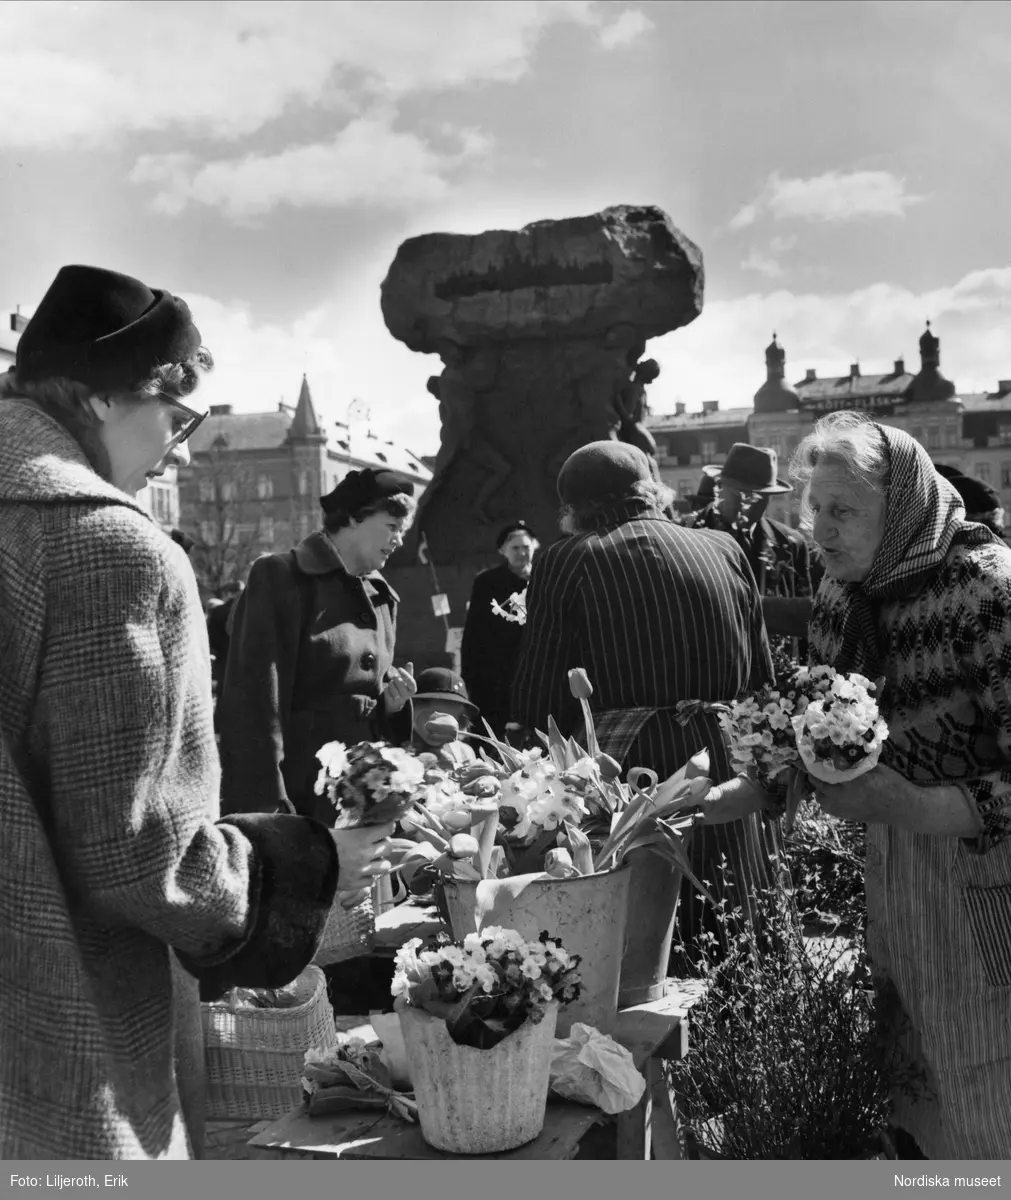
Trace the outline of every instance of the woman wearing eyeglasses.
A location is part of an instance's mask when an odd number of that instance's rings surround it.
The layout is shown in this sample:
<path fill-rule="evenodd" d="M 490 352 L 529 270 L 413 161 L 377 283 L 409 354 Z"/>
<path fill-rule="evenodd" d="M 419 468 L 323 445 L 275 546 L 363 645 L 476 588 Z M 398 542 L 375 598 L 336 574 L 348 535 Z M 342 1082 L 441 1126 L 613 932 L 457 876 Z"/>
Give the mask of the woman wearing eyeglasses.
<path fill-rule="evenodd" d="M 188 463 L 185 441 L 203 417 L 191 397 L 212 361 L 182 300 L 115 272 L 72 265 L 61 270 L 20 338 L 15 367 L 0 379 L 0 1030 L 0 1159 L 181 1158 L 200 1156 L 203 1118 L 203 1052 L 199 1002 L 236 985 L 273 988 L 289 983 L 311 960 L 337 890 L 363 888 L 388 869 L 389 828 L 340 832 L 295 815 L 247 815 L 218 820 L 219 769 L 213 733 L 209 651 L 196 582 L 183 552 L 136 502 L 135 495 L 170 463 Z"/>

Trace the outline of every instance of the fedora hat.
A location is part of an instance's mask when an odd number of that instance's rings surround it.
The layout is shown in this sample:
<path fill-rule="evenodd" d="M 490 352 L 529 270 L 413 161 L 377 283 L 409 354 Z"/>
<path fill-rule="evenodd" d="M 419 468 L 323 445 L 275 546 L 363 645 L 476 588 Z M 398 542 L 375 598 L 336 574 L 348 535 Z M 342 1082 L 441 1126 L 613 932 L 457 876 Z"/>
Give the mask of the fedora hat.
<path fill-rule="evenodd" d="M 719 480 L 734 484 L 742 490 L 765 495 L 792 493 L 792 486 L 777 477 L 778 461 L 776 452 L 770 448 L 753 446 L 747 443 L 735 443 L 731 448 L 721 469 Z"/>
<path fill-rule="evenodd" d="M 62 376 L 102 391 L 128 391 L 150 378 L 157 366 L 185 361 L 199 350 L 201 339 L 185 302 L 165 291 L 150 288 L 138 280 L 114 271 L 83 265 L 62 266 L 20 337 L 16 354 L 16 372 L 20 381 L 31 383 Z"/>
<path fill-rule="evenodd" d="M 448 668 L 432 667 L 420 672 L 416 681 L 418 690 L 411 699 L 416 701 L 424 699 L 435 700 L 451 700 L 464 705 L 475 712 L 479 711 L 477 706 L 471 701 L 465 683 L 460 676 Z"/>

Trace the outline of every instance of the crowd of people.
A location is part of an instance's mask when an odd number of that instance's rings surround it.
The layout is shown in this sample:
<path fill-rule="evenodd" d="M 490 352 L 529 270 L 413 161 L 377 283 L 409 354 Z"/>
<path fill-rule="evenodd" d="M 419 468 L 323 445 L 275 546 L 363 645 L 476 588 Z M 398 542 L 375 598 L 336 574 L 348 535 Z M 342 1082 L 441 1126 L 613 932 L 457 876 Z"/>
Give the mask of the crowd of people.
<path fill-rule="evenodd" d="M 671 518 L 673 498 L 645 452 L 628 438 L 587 444 L 569 457 L 558 474 L 559 531 L 508 524 L 496 539 L 503 562 L 475 578 L 458 672 L 394 664 L 399 597 L 381 572 L 416 515 L 413 483 L 392 470 L 354 470 L 321 499 L 321 527 L 290 550 L 257 559 L 243 587 L 205 618 L 185 548 L 164 535 L 134 499 L 152 475 L 189 460 L 185 441 L 203 418 L 192 394 L 213 362 L 183 301 L 109 270 L 63 267 L 24 332 L 0 394 L 0 803 L 6 851 L 0 859 L 0 1148 L 3 1158 L 200 1157 L 203 1078 L 199 1002 L 231 988 L 285 985 L 310 962 L 334 899 L 390 872 L 390 827 L 335 831 L 333 809 L 314 790 L 322 744 L 387 739 L 456 764 L 473 757 L 467 727 L 483 718 L 500 734 L 545 728 L 550 713 L 564 734 L 580 735 L 583 718 L 566 680 L 572 666 L 587 670 L 600 748 L 619 763 L 668 775 L 705 747 L 714 781 L 689 848 L 695 874 L 714 883 L 727 863 L 731 903 L 749 920 L 756 892 L 790 885 L 778 805 L 733 764 L 712 704 L 731 701 L 774 680 L 776 647 L 879 681 L 890 733 L 879 764 L 856 783 L 810 785 L 826 813 L 867 825 L 867 939 L 877 973 L 901 998 L 901 1036 L 930 1083 L 920 1096 L 897 1102 L 895 1117 L 911 1157 L 1011 1158 L 1011 554 L 1000 535 L 999 499 L 976 481 L 942 475 L 908 435 L 850 412 L 822 418 L 796 451 L 787 483 L 771 450 L 740 444 L 701 479 L 692 517 Z M 721 933 L 692 886 L 682 888 L 678 938 L 687 963 L 703 933 Z M 767 517 L 769 498 L 800 487 L 806 535 Z M 523 621 L 500 615 L 515 594 L 526 594 Z"/>

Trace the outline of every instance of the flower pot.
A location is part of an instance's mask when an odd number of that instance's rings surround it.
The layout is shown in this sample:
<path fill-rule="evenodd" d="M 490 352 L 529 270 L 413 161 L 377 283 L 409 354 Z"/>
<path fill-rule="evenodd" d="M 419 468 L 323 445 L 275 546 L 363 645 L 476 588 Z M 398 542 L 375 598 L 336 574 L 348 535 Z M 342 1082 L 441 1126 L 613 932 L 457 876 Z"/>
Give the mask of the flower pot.
<path fill-rule="evenodd" d="M 515 930 L 528 940 L 537 940 L 542 930 L 557 938 L 569 953 L 580 955 L 581 994 L 579 1000 L 565 1006 L 557 1018 L 558 1038 L 567 1037 L 573 1024 L 580 1021 L 608 1033 L 617 1016 L 619 982 L 626 927 L 626 914 L 632 868 L 627 864 L 614 871 L 568 879 L 532 880 L 495 920 L 495 924 Z M 476 930 L 475 914 L 477 882 L 459 879 L 444 880 L 445 899 L 454 938 L 460 940 Z"/>
<path fill-rule="evenodd" d="M 619 1006 L 623 1008 L 660 999 L 666 994 L 668 969 L 677 902 L 684 873 L 671 862 L 647 848 L 639 848 L 628 856 L 631 871 L 625 939 L 620 978 Z"/>
<path fill-rule="evenodd" d="M 490 1154 L 512 1150 L 536 1138 L 543 1129 L 558 1005 L 550 1004 L 543 1020 L 536 1025 L 528 1021 L 490 1050 L 455 1044 L 449 1034 L 445 1022 L 420 1009 L 405 1006 L 399 1010 L 403 1038 L 411 1073 L 422 1135 L 427 1143 L 438 1150 L 458 1154 Z"/>

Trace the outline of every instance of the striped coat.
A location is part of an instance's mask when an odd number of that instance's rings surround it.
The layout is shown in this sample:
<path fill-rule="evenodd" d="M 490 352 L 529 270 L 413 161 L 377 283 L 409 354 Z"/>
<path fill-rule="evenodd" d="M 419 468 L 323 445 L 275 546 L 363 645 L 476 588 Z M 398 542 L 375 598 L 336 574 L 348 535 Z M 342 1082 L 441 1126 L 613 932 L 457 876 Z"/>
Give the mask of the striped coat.
<path fill-rule="evenodd" d="M 643 501 L 632 500 L 613 507 L 595 532 L 558 540 L 535 560 L 527 594 L 527 619 L 513 692 L 513 717 L 527 728 L 545 729 L 548 715 L 553 715 L 563 733 L 581 733 L 580 708 L 569 692 L 567 670 L 583 666 L 594 688 L 592 705 L 602 746 L 627 767 L 646 766 L 665 779 L 699 749 L 708 749 L 714 782 L 729 780 L 734 774 L 717 717 L 707 712 L 682 725 L 674 719 L 672 707 L 685 700 L 728 701 L 771 680 L 772 666 L 755 580 L 743 552 L 727 534 L 685 529 L 659 515 Z M 774 860 L 781 850 L 779 826 L 755 815 L 740 821 L 696 830 L 692 847 L 693 865 L 702 877 L 716 884 L 715 865 L 725 853 L 740 887 L 735 900 L 748 908 L 748 897 L 756 888 L 774 886 L 780 870 Z M 708 907 L 686 885 L 678 913 L 683 942 L 690 947 L 701 925 L 717 934 Z"/>
<path fill-rule="evenodd" d="M 276 986 L 292 980 L 311 959 L 335 892 L 338 860 L 327 829 L 296 817 L 247 816 L 216 823 L 219 772 L 212 728 L 209 650 L 196 584 L 185 555 L 130 498 L 99 478 L 64 429 L 30 403 L 0 399 L 0 949 L 0 1159 L 104 1159 L 183 1158 L 199 1155 L 202 1134 L 203 1056 L 197 977 L 211 995 L 236 984 Z"/>

